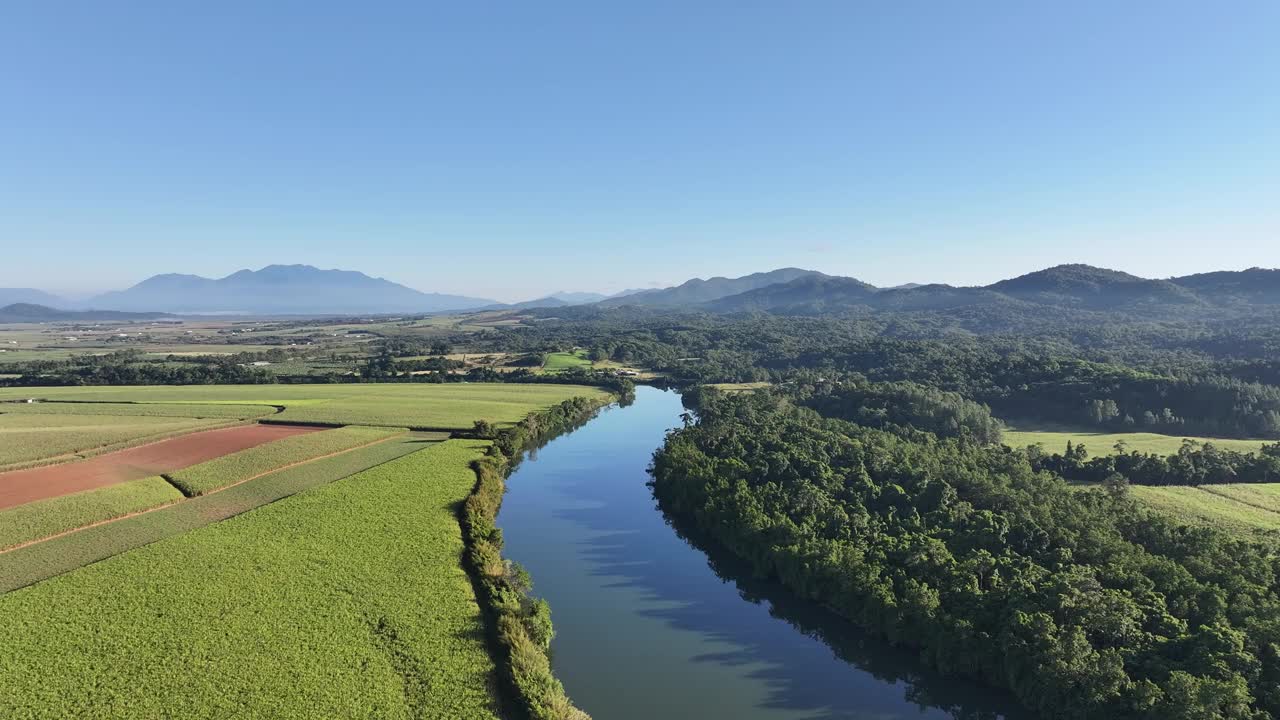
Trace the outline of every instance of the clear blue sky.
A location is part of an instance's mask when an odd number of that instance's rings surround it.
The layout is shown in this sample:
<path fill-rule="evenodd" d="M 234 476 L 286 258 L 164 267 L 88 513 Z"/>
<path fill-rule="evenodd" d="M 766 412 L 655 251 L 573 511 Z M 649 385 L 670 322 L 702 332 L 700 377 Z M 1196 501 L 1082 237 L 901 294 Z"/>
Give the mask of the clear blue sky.
<path fill-rule="evenodd" d="M 1089 262 L 1156 277 L 1280 262 L 1280 2 L 1052 2 L 540 2 L 534 3 L 68 2 L 6 2 L 0 29 L 0 284 L 79 292 L 126 286 L 160 271 L 216 275 L 277 262 L 357 269 L 428 290 L 519 300 L 555 290 L 612 290 L 795 265 L 887 284 L 924 280 L 976 285 L 1061 262 Z"/>

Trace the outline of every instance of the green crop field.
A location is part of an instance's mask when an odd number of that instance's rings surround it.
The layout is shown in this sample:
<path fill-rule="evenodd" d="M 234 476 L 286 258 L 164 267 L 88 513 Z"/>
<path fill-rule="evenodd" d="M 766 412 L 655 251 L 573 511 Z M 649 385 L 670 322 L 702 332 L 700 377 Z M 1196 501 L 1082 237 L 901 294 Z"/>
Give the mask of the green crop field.
<path fill-rule="evenodd" d="M 0 717 L 187 718 L 497 718 L 492 691 L 496 672 L 486 646 L 481 614 L 461 562 L 463 543 L 455 509 L 476 483 L 468 463 L 484 451 L 484 442 L 452 440 L 228 520 L 164 540 L 0 597 L 0 617 L 5 618 L 5 641 L 0 646 Z"/>
<path fill-rule="evenodd" d="M 105 415 L 128 416 L 204 418 L 233 419 L 249 419 L 261 417 L 275 413 L 277 408 L 267 405 L 208 404 L 180 403 L 171 404 L 151 403 L 140 403 L 42 402 L 38 403 L 22 403 L 0 404 L 0 414 L 29 415 Z"/>
<path fill-rule="evenodd" d="M 184 496 L 175 487 L 160 477 L 153 477 L 34 502 L 0 511 L 0 550 L 79 527 L 182 500 Z"/>
<path fill-rule="evenodd" d="M 549 372 L 557 372 L 580 367 L 587 368 L 592 367 L 592 363 L 588 358 L 585 350 L 576 350 L 572 352 L 559 352 L 547 354 L 543 368 Z"/>
<path fill-rule="evenodd" d="M 167 477 L 188 497 L 198 496 L 281 468 L 366 445 L 404 433 L 403 429 L 363 427 L 346 427 L 288 437 L 224 456 L 173 472 Z"/>
<path fill-rule="evenodd" d="M 402 436 L 380 443 L 282 470 L 214 493 L 186 500 L 142 514 L 86 529 L 0 554 L 0 593 L 29 585 L 142 546 L 232 517 L 266 504 L 347 477 L 429 446 L 444 439 L 441 435 L 420 433 Z"/>
<path fill-rule="evenodd" d="M 597 388 L 568 385 L 477 383 L 430 384 L 426 383 L 398 384 L 160 386 L 25 388 L 0 388 L 0 399 L 30 397 L 65 400 L 215 404 L 258 404 L 287 406 L 283 413 L 271 416 L 270 420 L 440 429 L 467 429 L 479 418 L 498 424 L 513 424 L 534 411 L 541 410 L 575 396 L 599 397 L 605 392 Z"/>
<path fill-rule="evenodd" d="M 1242 535 L 1248 535 L 1258 530 L 1280 530 L 1280 512 L 1266 508 L 1280 506 L 1276 501 L 1280 499 L 1280 484 L 1253 485 L 1233 485 L 1206 486 L 1131 486 L 1134 496 L 1147 505 L 1191 524 L 1208 524 L 1227 529 Z"/>
<path fill-rule="evenodd" d="M 0 469 L 10 469 L 48 459 L 71 454 L 115 448 L 225 424 L 226 420 L 202 420 L 191 418 L 65 414 L 47 415 L 32 415 L 21 413 L 0 413 Z"/>
<path fill-rule="evenodd" d="M 1127 433 L 1108 433 L 1085 431 L 1074 431 L 1034 430 L 1021 424 L 1004 432 L 1003 443 L 1011 447 L 1020 448 L 1036 444 L 1041 444 L 1046 451 L 1060 453 L 1064 451 L 1068 442 L 1077 445 L 1084 444 L 1091 456 L 1114 454 L 1114 445 L 1122 440 L 1129 451 L 1169 455 L 1177 453 L 1185 439 L 1201 442 L 1209 442 L 1222 449 L 1244 452 L 1256 452 L 1262 445 L 1275 441 L 1229 439 L 1175 436 L 1141 432 Z"/>

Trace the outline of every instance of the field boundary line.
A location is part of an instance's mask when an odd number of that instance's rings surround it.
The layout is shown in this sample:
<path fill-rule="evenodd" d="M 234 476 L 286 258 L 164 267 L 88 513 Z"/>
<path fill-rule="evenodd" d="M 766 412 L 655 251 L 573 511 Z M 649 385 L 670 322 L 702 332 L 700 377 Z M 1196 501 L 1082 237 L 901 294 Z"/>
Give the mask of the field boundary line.
<path fill-rule="evenodd" d="M 98 521 L 66 530 L 60 531 L 58 533 L 0 549 L 0 555 L 59 538 L 84 530 L 142 515 L 179 504 L 189 498 L 182 497 L 151 507 L 130 512 L 116 517 Z"/>
<path fill-rule="evenodd" d="M 113 518 L 98 521 L 34 540 L 29 541 L 0 550 L 0 555 L 41 543 L 70 535 L 74 533 L 146 514 L 199 498 L 207 497 L 274 473 L 363 449 L 401 437 L 393 435 L 354 447 L 282 466 L 235 482 L 197 496 L 186 496 L 161 505 L 133 512 Z M 168 482 L 172 483 L 166 476 L 160 475 Z"/>
<path fill-rule="evenodd" d="M 1280 516 L 1280 512 L 1278 512 L 1273 508 L 1267 507 L 1219 492 L 1212 491 L 1211 486 L 1192 486 L 1202 491 L 1220 498 L 1233 501 L 1242 505 L 1275 515 Z M 1238 485 L 1256 484 L 1254 483 L 1232 483 Z M 1267 483 L 1255 483 L 1258 484 L 1269 484 Z"/>

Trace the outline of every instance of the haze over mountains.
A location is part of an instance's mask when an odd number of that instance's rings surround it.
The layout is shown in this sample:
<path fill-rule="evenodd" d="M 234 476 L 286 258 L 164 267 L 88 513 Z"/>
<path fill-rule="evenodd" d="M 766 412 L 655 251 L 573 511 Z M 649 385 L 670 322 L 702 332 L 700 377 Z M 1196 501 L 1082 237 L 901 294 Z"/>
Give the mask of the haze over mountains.
<path fill-rule="evenodd" d="M 734 278 L 692 279 L 674 287 L 628 291 L 612 296 L 586 292 L 560 292 L 527 302 L 504 304 L 481 298 L 424 292 L 355 271 L 323 270 L 304 265 L 271 265 L 257 271 L 243 270 L 219 279 L 177 274 L 156 275 L 126 290 L 107 293 L 75 305 L 36 289 L 0 289 L 0 308 L 8 309 L 7 317 L 40 317 L 35 307 L 152 313 L 357 314 L 422 313 L 485 309 L 549 309 L 588 305 L 602 309 L 628 307 L 696 310 L 725 313 L 748 312 L 805 315 L 839 312 L 987 312 L 994 310 L 1027 315 L 1073 312 L 1122 312 L 1161 316 L 1246 311 L 1250 308 L 1280 306 L 1280 270 L 1259 269 L 1213 272 L 1169 279 L 1151 279 L 1086 265 L 1061 265 L 981 287 L 956 287 L 942 284 L 906 285 L 881 289 L 860 280 L 796 268 L 786 268 Z M 56 310 L 43 313 L 48 320 L 62 319 Z"/>
<path fill-rule="evenodd" d="M 354 271 L 318 269 L 307 265 L 271 265 L 256 271 L 242 270 L 220 279 L 211 279 L 193 275 L 169 274 L 154 276 L 126 290 L 106 293 L 86 301 L 84 305 L 97 309 L 202 313 L 243 313 L 320 314 L 427 312 L 469 309 L 492 303 L 482 298 L 423 292 L 380 278 L 376 278 Z"/>

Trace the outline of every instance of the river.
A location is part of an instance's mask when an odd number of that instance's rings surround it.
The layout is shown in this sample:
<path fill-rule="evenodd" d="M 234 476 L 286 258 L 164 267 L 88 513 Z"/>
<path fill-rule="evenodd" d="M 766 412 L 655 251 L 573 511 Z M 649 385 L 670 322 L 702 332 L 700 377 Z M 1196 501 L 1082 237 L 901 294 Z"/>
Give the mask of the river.
<path fill-rule="evenodd" d="M 891 648 L 816 605 L 798 600 L 776 585 L 751 578 L 733 558 L 673 526 L 658 509 L 647 484 L 647 466 L 668 429 L 679 426 L 683 408 L 677 393 L 642 386 L 630 407 L 610 407 L 580 429 L 556 439 L 529 455 L 511 476 L 500 517 L 508 556 L 527 567 L 535 582 L 534 593 L 550 601 L 554 620 L 553 665 L 571 698 L 597 720 L 671 720 L 725 718 L 740 720 L 891 720 L 897 718 L 1026 718 L 1006 696 L 965 682 L 941 678 L 921 667 L 912 654 Z"/>

